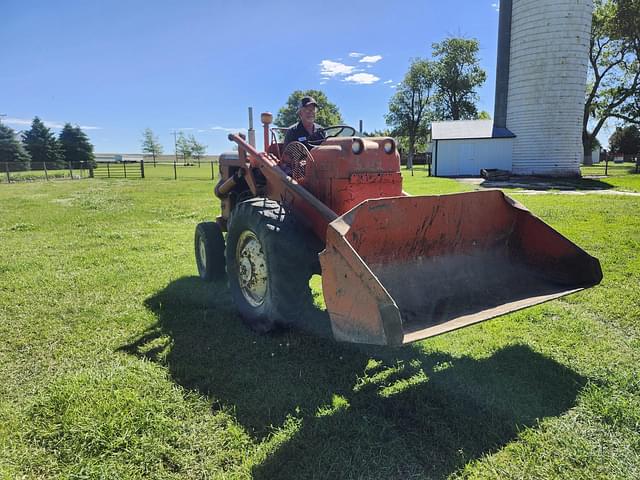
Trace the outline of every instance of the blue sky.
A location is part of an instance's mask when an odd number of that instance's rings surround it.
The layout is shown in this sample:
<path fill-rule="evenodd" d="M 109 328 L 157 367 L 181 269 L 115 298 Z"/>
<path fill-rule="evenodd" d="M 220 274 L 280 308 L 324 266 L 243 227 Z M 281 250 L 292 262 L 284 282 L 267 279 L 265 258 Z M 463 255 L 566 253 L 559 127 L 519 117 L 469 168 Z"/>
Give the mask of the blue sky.
<path fill-rule="evenodd" d="M 356 126 L 362 118 L 365 130 L 385 128 L 384 117 L 396 83 L 402 80 L 412 58 L 430 56 L 431 44 L 452 35 L 479 39 L 481 64 L 487 73 L 487 81 L 480 91 L 480 109 L 493 113 L 498 15 L 496 0 L 450 0 L 445 2 L 424 0 L 299 2 L 279 0 L 263 1 L 70 1 L 26 1 L 2 0 L 0 30 L 0 113 L 7 115 L 3 121 L 16 129 L 25 129 L 36 114 L 54 128 L 67 121 L 82 126 L 93 142 L 97 152 L 139 152 L 141 132 L 148 126 L 157 134 L 167 153 L 173 152 L 173 129 L 193 133 L 213 154 L 230 149 L 227 132 L 247 127 L 247 107 L 252 106 L 257 120 L 261 111 L 277 112 L 293 90 L 319 88 L 338 106 L 346 123 Z"/>

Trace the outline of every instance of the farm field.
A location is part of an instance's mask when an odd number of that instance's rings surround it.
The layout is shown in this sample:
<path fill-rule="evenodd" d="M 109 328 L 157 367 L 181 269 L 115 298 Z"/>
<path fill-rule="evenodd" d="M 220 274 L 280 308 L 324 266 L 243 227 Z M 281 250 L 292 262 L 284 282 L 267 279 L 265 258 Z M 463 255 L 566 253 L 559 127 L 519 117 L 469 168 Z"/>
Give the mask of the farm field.
<path fill-rule="evenodd" d="M 586 291 L 400 349 L 357 347 L 294 329 L 260 337 L 245 328 L 236 313 L 224 282 L 206 284 L 197 277 L 193 253 L 193 229 L 198 222 L 215 218 L 219 210 L 211 182 L 199 177 L 173 179 L 149 174 L 145 180 L 88 180 L 14 183 L 0 188 L 0 478 L 143 478 L 376 479 L 505 478 L 554 479 L 640 478 L 640 195 L 523 195 L 516 188 L 508 193 L 602 262 L 603 284 Z M 405 172 L 405 189 L 414 195 L 472 190 L 475 186 L 427 176 L 417 169 L 413 177 Z M 640 191 L 640 176 L 623 172 L 602 180 L 608 190 Z M 317 322 L 326 321 L 326 314 L 318 308 Z M 314 293 L 322 305 L 317 279 Z"/>

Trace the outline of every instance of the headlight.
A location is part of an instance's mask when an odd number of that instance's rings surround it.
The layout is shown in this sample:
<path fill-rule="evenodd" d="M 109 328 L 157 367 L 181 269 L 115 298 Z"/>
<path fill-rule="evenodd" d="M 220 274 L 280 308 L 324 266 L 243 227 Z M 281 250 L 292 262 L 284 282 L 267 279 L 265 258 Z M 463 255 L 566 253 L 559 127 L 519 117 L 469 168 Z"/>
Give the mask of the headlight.
<path fill-rule="evenodd" d="M 358 154 L 360 154 L 363 150 L 363 142 L 358 139 L 357 139 L 353 141 L 352 146 L 352 152 L 357 155 Z"/>
<path fill-rule="evenodd" d="M 391 140 L 384 142 L 383 148 L 385 152 L 385 153 L 390 154 L 394 152 L 395 146 L 393 141 Z"/>

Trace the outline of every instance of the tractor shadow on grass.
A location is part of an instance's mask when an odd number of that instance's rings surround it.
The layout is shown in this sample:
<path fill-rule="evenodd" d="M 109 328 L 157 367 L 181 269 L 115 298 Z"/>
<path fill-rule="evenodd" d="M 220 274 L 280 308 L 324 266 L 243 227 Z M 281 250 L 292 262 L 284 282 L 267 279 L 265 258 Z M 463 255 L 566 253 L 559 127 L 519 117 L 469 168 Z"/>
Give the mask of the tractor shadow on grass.
<path fill-rule="evenodd" d="M 337 343 L 321 334 L 326 331 L 327 313 L 318 310 L 309 314 L 316 324 L 326 324 L 316 332 L 285 331 L 259 337 L 247 329 L 238 318 L 225 283 L 206 284 L 196 277 L 186 277 L 176 280 L 144 303 L 158 318 L 156 325 L 120 350 L 167 365 L 175 383 L 211 398 L 214 409 L 227 408 L 256 442 L 264 442 L 272 453 L 252 470 L 255 478 L 403 478 L 414 477 L 444 478 L 482 456 L 496 451 L 515 439 L 523 428 L 537 426 L 539 419 L 561 415 L 573 406 L 577 395 L 586 382 L 583 377 L 524 345 L 510 345 L 485 358 L 453 357 L 443 353 L 425 353 L 415 346 L 398 349 L 371 348 Z M 285 441 L 271 434 L 286 423 L 289 430 Z"/>

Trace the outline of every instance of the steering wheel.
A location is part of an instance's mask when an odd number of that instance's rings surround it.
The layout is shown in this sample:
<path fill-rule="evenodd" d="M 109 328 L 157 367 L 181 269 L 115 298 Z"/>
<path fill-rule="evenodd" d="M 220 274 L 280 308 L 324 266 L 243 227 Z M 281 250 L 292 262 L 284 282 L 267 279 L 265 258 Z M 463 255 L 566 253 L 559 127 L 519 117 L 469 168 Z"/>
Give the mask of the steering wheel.
<path fill-rule="evenodd" d="M 356 131 L 353 127 L 345 125 L 336 125 L 320 129 L 317 131 L 323 133 L 325 137 L 306 141 L 311 145 L 318 146 L 325 140 L 329 138 L 340 137 L 352 137 L 356 135 Z"/>

